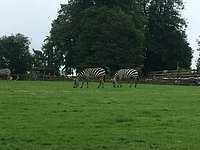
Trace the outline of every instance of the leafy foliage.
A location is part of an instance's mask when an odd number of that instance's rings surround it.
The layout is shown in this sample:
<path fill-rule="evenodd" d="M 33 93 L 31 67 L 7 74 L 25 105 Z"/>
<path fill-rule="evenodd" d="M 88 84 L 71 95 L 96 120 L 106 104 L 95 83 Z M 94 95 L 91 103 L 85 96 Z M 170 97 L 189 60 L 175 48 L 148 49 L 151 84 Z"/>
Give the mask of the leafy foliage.
<path fill-rule="evenodd" d="M 55 69 L 56 75 L 59 75 L 59 69 L 64 66 L 65 73 L 69 75 L 75 67 L 78 71 L 88 67 L 104 67 L 112 73 L 121 68 L 135 68 L 139 69 L 143 66 L 143 72 L 146 73 L 156 70 L 163 70 L 167 69 L 172 70 L 179 68 L 189 69 L 191 64 L 192 54 L 192 50 L 187 41 L 187 37 L 185 31 L 187 24 L 180 14 L 180 12 L 184 7 L 182 0 L 86 0 L 69 0 L 67 4 L 62 5 L 58 13 L 58 17 L 53 21 L 50 35 L 45 39 L 42 50 L 43 51 L 33 50 L 33 56 L 29 53 L 29 46 L 30 42 L 27 37 L 21 34 L 6 36 L 0 38 L 0 68 L 11 68 L 13 73 L 24 73 L 28 70 L 44 65 Z"/>
<path fill-rule="evenodd" d="M 47 38 L 43 48 L 44 51 L 48 57 L 48 63 L 58 68 L 60 65 L 64 65 L 66 69 L 73 67 L 80 69 L 87 67 L 95 67 L 100 66 L 112 68 L 113 71 L 123 67 L 128 68 L 133 68 L 142 64 L 144 54 L 143 50 L 144 36 L 144 25 L 145 21 L 143 14 L 139 11 L 137 1 L 134 0 L 130 1 L 105 1 L 107 0 L 85 1 L 78 0 L 74 1 L 69 1 L 68 5 L 62 5 L 57 19 L 53 21 L 50 37 Z M 63 60 L 58 62 L 57 60 Z"/>
<path fill-rule="evenodd" d="M 68 4 L 62 5 L 57 19 L 53 22 L 50 36 L 46 40 L 43 49 L 48 59 L 48 64 L 58 68 L 63 64 L 67 70 L 74 68 L 80 69 L 88 67 L 95 67 L 99 66 L 104 67 L 108 67 L 113 72 L 120 68 L 130 68 L 143 66 L 143 71 L 148 72 L 153 70 L 174 69 L 178 66 L 182 68 L 189 68 L 191 64 L 192 51 L 186 39 L 185 29 L 186 25 L 185 20 L 181 17 L 180 12 L 184 7 L 182 0 L 172 0 L 168 1 L 164 0 L 145 0 L 141 1 L 135 0 L 120 0 L 116 1 L 106 0 L 92 0 L 88 1 L 78 0 L 70 0 Z"/>
<path fill-rule="evenodd" d="M 196 66 L 199 71 L 200 69 L 200 58 L 198 58 Z M 198 38 L 197 43 L 199 47 L 197 50 L 200 51 L 200 42 Z M 200 54 L 199 55 L 200 57 Z"/>
<path fill-rule="evenodd" d="M 178 0 L 172 0 L 168 1 L 164 0 L 152 0 L 149 5 L 147 14 L 148 22 L 146 29 L 146 53 L 144 67 L 145 72 L 155 70 L 172 69 L 176 69 L 177 65 L 182 68 L 186 68 L 186 69 L 190 68 L 192 56 L 192 50 L 189 46 L 189 44 L 186 39 L 185 29 L 186 25 L 185 21 L 180 14 L 180 10 L 184 8 L 182 0 L 176 1 Z"/>
<path fill-rule="evenodd" d="M 77 46 L 76 48 L 77 52 L 75 57 L 76 59 L 76 65 L 80 68 L 84 68 L 88 66 L 94 67 L 97 66 L 109 66 L 114 72 L 120 68 L 124 68 L 135 67 L 140 65 L 143 59 L 143 51 L 142 46 L 144 39 L 143 34 L 139 31 L 137 29 L 133 23 L 131 17 L 118 8 L 108 9 L 105 6 L 100 8 L 92 8 L 87 10 L 86 15 L 85 22 L 82 26 L 83 30 L 77 41 Z M 92 19 L 94 14 L 95 20 Z"/>
<path fill-rule="evenodd" d="M 42 51 L 33 49 L 33 56 L 32 54 L 33 62 L 33 67 L 32 65 L 33 69 L 38 67 L 45 66 L 46 65 L 46 61 L 44 60 L 46 60 L 43 52 Z"/>
<path fill-rule="evenodd" d="M 0 38 L 0 68 L 10 68 L 12 73 L 23 74 L 27 72 L 31 68 L 32 64 L 32 58 L 30 52 L 29 54 L 29 49 L 30 41 L 27 39 L 29 38 L 24 36 L 24 35 L 17 33 L 19 34 L 8 36 L 4 36 Z"/>

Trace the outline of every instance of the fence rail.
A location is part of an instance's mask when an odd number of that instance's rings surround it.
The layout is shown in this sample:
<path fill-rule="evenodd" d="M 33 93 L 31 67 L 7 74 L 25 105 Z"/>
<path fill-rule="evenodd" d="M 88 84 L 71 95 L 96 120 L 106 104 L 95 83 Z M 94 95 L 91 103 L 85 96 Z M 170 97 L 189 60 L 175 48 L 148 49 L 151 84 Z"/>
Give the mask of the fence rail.
<path fill-rule="evenodd" d="M 200 85 L 200 72 L 197 70 L 165 70 L 161 71 L 154 71 L 149 73 L 148 77 L 140 78 L 140 83 L 162 84 L 166 84 L 183 85 Z M 57 81 L 62 81 L 73 80 L 74 77 L 58 76 L 51 76 L 40 74 L 12 74 L 13 80 L 38 80 Z M 108 82 L 110 82 L 110 79 L 107 75 L 106 80 Z M 3 78 L 1 77 L 1 79 L 5 79 Z"/>
<path fill-rule="evenodd" d="M 51 76 L 43 75 L 39 74 L 41 75 L 29 74 L 11 74 L 11 75 L 14 81 L 15 80 L 37 80 L 52 81 L 58 81 L 71 80 L 67 77 L 63 76 Z"/>
<path fill-rule="evenodd" d="M 147 83 L 164 84 L 168 84 L 185 85 L 200 85 L 200 72 L 197 71 L 199 70 L 181 70 L 165 70 L 161 71 L 154 71 L 149 74 L 148 78 L 144 78 L 143 81 L 143 82 Z"/>

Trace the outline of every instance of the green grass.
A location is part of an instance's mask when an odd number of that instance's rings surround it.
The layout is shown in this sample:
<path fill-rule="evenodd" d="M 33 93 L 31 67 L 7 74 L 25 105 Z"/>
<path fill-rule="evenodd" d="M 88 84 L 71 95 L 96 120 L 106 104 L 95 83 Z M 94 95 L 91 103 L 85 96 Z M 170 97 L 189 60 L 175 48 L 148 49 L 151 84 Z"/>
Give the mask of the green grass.
<path fill-rule="evenodd" d="M 89 88 L 77 89 L 72 89 L 72 82 L 24 81 L 14 81 L 8 82 L 4 81 L 0 81 L 0 150 L 93 150 L 100 150 L 104 149 L 111 150 L 130 150 L 159 149 L 163 150 L 168 149 L 199 149 L 200 145 L 200 87 L 187 86 L 147 85 L 140 85 L 136 88 L 128 88 L 129 85 L 124 84 L 123 88 L 112 88 L 111 83 L 106 83 L 104 89 L 97 89 L 97 83 L 89 83 Z"/>

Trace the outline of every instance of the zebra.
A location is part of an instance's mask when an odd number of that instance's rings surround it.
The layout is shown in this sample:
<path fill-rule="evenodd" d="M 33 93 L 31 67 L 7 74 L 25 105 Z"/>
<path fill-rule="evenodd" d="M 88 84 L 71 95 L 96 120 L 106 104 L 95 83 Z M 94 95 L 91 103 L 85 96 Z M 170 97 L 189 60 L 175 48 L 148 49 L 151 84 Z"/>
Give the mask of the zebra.
<path fill-rule="evenodd" d="M 79 81 L 81 80 L 83 81 L 81 85 L 81 89 L 86 81 L 87 84 L 87 88 L 88 88 L 88 84 L 89 78 L 95 78 L 99 79 L 100 85 L 99 83 L 98 89 L 101 85 L 103 89 L 104 88 L 105 72 L 106 71 L 102 68 L 87 68 L 85 69 L 78 74 L 74 80 L 74 84 L 73 88 L 77 88 L 79 85 Z"/>
<path fill-rule="evenodd" d="M 0 69 L 0 76 L 6 76 L 7 81 L 8 80 L 12 80 L 12 77 L 10 76 L 11 72 L 10 69 L 6 68 L 7 69 Z"/>
<path fill-rule="evenodd" d="M 115 74 L 113 80 L 112 78 L 113 86 L 114 87 L 122 87 L 122 79 L 131 79 L 131 83 L 129 87 L 131 87 L 133 83 L 133 79 L 135 83 L 135 88 L 136 88 L 138 76 L 138 71 L 134 69 L 122 69 L 118 70 Z M 117 81 L 118 79 L 119 83 L 117 83 Z"/>

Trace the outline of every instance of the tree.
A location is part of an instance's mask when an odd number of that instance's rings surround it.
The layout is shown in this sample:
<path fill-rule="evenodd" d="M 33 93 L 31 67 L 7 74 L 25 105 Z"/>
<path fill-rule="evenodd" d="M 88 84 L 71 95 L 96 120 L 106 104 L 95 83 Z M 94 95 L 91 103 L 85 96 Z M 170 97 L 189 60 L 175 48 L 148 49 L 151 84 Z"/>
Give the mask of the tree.
<path fill-rule="evenodd" d="M 171 1 L 165 0 L 152 0 L 146 7 L 146 11 L 148 22 L 146 28 L 146 35 L 145 33 L 146 40 L 145 44 L 146 52 L 144 64 L 144 71 L 146 72 L 158 70 L 170 69 L 175 70 L 178 64 L 181 68 L 189 69 L 191 64 L 192 54 L 192 50 L 187 41 L 185 32 L 186 24 L 185 20 L 181 17 L 180 12 L 184 7 L 182 0 L 169 0 Z"/>
<path fill-rule="evenodd" d="M 33 63 L 32 69 L 33 67 L 33 69 L 39 67 L 46 65 L 45 61 L 45 57 L 42 51 L 33 49 L 33 55 L 32 53 Z"/>
<path fill-rule="evenodd" d="M 141 8 L 140 1 L 134 0 L 120 0 L 116 1 L 106 0 L 94 0 L 90 1 L 72 0 L 66 5 L 61 5 L 58 18 L 53 21 L 50 36 L 46 40 L 43 47 L 43 50 L 48 59 L 48 64 L 53 66 L 58 69 L 61 65 L 64 65 L 66 69 L 74 68 L 81 69 L 88 67 L 95 67 L 99 66 L 112 68 L 112 72 L 120 68 L 132 68 L 142 65 L 144 53 L 143 49 L 144 39 L 144 31 L 145 21 L 144 16 L 141 12 Z"/>
<path fill-rule="evenodd" d="M 27 72 L 27 71 L 31 69 L 32 62 L 32 58 L 30 53 L 29 50 L 30 40 L 29 42 L 28 37 L 26 37 L 23 35 L 19 33 L 14 35 L 13 34 L 10 36 L 4 36 L 0 38 L 0 68 L 9 68 L 13 74 L 23 74 Z"/>
<path fill-rule="evenodd" d="M 69 10 L 69 5 L 61 5 L 61 9 L 60 9 L 58 18 L 57 19 L 53 21 L 52 26 L 50 33 L 50 34 L 51 35 L 46 38 L 42 49 L 44 53 L 47 63 L 48 66 L 55 69 L 58 76 L 59 72 L 59 68 L 62 66 L 64 66 L 67 72 L 72 69 L 74 65 L 73 62 L 73 50 L 72 52 L 73 46 L 73 37 L 75 33 L 70 29 L 72 29 L 71 25 L 72 26 L 70 19 L 72 17 L 68 16 Z"/>
<path fill-rule="evenodd" d="M 196 66 L 198 71 L 200 70 L 200 57 L 199 57 L 197 61 L 197 62 Z M 200 51 L 200 42 L 198 38 L 197 43 L 199 48 L 196 50 Z M 200 56 L 200 52 L 199 55 Z"/>
<path fill-rule="evenodd" d="M 95 8 L 87 9 L 85 16 L 85 22 L 82 26 L 82 32 L 79 36 L 76 46 L 76 61 L 75 63 L 78 68 L 84 68 L 88 66 L 92 67 L 99 66 L 107 66 L 111 68 L 111 71 L 115 71 L 121 68 L 130 68 L 140 66 L 143 60 L 143 47 L 144 37 L 134 24 L 132 18 L 127 14 L 119 8 L 115 8 L 109 9 L 106 7 L 101 7 L 99 8 Z"/>

